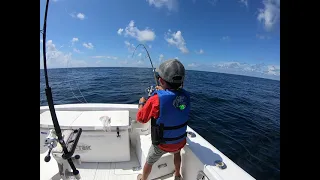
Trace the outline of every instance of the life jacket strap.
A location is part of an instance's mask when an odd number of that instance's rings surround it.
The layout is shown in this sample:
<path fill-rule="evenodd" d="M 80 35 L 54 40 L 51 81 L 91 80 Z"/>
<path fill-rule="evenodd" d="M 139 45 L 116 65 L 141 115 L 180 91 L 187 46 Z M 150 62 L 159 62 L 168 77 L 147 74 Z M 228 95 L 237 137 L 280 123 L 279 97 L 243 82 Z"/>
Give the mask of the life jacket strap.
<path fill-rule="evenodd" d="M 188 121 L 186 121 L 186 122 L 180 125 L 174 126 L 165 126 L 164 125 L 163 130 L 172 130 L 179 129 L 187 125 L 188 123 Z"/>
<path fill-rule="evenodd" d="M 173 141 L 178 140 L 187 136 L 187 133 L 186 133 L 182 135 L 174 138 L 162 138 L 163 141 Z"/>

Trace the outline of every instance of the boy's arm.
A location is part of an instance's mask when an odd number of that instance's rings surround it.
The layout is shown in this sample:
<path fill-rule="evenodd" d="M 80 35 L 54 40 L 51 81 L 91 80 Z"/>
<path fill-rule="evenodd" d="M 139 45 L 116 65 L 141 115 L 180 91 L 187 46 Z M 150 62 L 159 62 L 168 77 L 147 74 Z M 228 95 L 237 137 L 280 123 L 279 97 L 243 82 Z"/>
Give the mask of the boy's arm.
<path fill-rule="evenodd" d="M 155 95 L 151 97 L 146 101 L 145 105 L 139 105 L 139 109 L 136 116 L 136 120 L 141 123 L 146 123 L 152 118 L 150 117 L 157 118 L 159 117 L 159 102 L 158 97 L 159 96 Z"/>

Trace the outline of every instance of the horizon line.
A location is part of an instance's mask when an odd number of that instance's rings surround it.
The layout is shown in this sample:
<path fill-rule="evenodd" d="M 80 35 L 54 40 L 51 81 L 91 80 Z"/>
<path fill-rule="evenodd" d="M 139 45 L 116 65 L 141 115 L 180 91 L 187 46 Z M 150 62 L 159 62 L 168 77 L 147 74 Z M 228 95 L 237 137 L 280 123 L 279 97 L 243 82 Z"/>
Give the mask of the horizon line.
<path fill-rule="evenodd" d="M 249 75 L 240 74 L 232 73 L 220 72 L 214 71 L 202 70 L 186 69 L 186 71 L 196 71 L 203 72 L 216 73 L 228 75 L 232 75 L 241 76 L 257 78 L 271 80 L 280 81 L 280 76 L 270 76 L 270 78 L 266 77 L 255 76 Z M 80 68 L 145 68 L 152 69 L 152 67 L 136 67 L 130 66 L 126 67 L 116 66 L 102 66 L 104 67 L 98 66 L 90 66 L 88 67 L 65 67 L 51 68 L 47 68 L 47 70 L 52 69 L 56 69 L 54 70 L 61 69 L 66 69 L 71 68 L 69 69 L 75 68 L 73 69 Z M 44 68 L 40 68 L 40 70 L 44 70 Z M 277 78 L 271 78 L 273 77 L 279 77 Z"/>

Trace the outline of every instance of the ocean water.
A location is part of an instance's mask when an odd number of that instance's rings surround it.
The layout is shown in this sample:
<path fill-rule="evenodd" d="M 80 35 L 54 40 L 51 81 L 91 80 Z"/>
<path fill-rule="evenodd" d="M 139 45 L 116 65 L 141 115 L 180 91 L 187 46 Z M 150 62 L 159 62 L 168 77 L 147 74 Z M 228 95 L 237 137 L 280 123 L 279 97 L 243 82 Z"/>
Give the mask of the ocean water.
<path fill-rule="evenodd" d="M 207 140 L 247 172 L 257 179 L 262 180 L 269 180 L 280 179 L 280 81 L 259 78 L 200 71 L 187 71 L 184 87 L 191 95 L 192 105 L 191 116 L 189 125 Z M 122 103 L 137 104 L 140 97 L 146 96 L 145 89 L 149 86 L 155 84 L 151 68 L 71 68 L 67 69 L 52 69 L 48 70 L 49 82 L 53 92 L 54 104 L 70 103 Z M 40 105 L 47 105 L 44 89 L 45 87 L 44 73 L 40 69 Z"/>

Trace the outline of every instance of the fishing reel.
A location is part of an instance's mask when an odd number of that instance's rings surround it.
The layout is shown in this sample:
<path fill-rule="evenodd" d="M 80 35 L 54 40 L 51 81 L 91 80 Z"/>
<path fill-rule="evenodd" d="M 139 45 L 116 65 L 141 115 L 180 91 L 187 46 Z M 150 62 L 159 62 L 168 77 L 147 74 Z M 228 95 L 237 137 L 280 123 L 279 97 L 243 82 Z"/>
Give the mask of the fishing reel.
<path fill-rule="evenodd" d="M 148 94 L 148 98 L 145 99 L 147 99 L 152 95 L 155 90 L 156 90 L 154 86 L 150 86 L 146 88 L 146 93 Z"/>
<path fill-rule="evenodd" d="M 58 140 L 57 135 L 56 135 L 54 130 L 52 128 L 49 132 L 49 133 L 45 140 L 44 145 L 48 147 L 49 151 L 47 155 L 44 160 L 46 161 L 44 162 L 49 162 L 51 158 L 50 154 L 53 148 L 55 148 L 57 145 Z"/>
<path fill-rule="evenodd" d="M 156 88 L 155 87 L 151 85 L 152 86 L 150 86 L 145 89 L 145 93 L 147 94 L 147 97 L 144 96 L 145 100 L 148 100 L 150 97 L 150 95 L 151 97 L 154 92 L 155 90 L 156 92 Z M 140 106 L 140 102 L 139 100 L 139 104 Z"/>
<path fill-rule="evenodd" d="M 73 156 L 74 153 L 78 143 L 82 130 L 80 127 L 79 129 L 73 130 L 67 130 L 63 131 L 62 136 L 66 146 L 68 153 L 65 153 L 62 146 L 59 141 L 58 137 L 56 134 L 55 130 L 51 129 L 48 135 L 45 140 L 44 144 L 48 147 L 49 150 L 47 155 L 44 160 L 46 161 L 44 162 L 49 162 L 51 158 L 50 154 L 52 154 L 58 165 L 59 169 L 59 173 L 62 179 L 67 179 L 70 177 L 75 177 L 76 179 L 80 179 L 80 174 L 78 170 L 77 170 L 72 162 L 76 162 L 76 164 L 80 165 L 81 163 L 80 156 L 78 155 Z"/>

